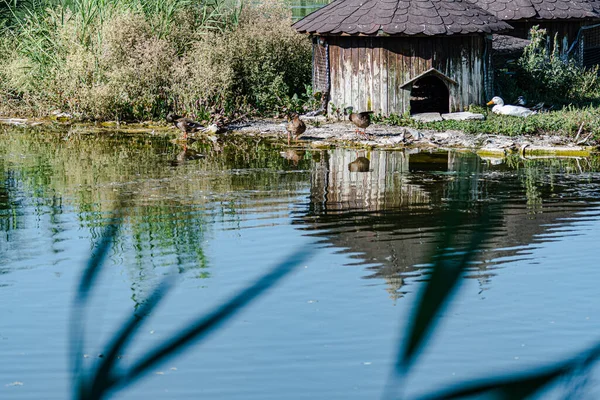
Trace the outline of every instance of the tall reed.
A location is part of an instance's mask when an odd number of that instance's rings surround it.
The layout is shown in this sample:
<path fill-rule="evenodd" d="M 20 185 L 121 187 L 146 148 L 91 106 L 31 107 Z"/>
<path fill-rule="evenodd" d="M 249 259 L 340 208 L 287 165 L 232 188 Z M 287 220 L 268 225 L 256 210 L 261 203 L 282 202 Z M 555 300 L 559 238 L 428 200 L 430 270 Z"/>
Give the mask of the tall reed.
<path fill-rule="evenodd" d="M 223 108 L 230 112 L 277 114 L 281 109 L 302 105 L 290 99 L 307 94 L 305 87 L 310 81 L 310 41 L 292 31 L 290 10 L 280 2 L 247 5 L 241 1 L 223 0 L 57 0 L 32 0 L 40 3 L 6 3 L 9 15 L 0 34 L 0 44 L 7 49 L 6 55 L 0 62 L 0 100 L 12 99 L 21 105 L 21 109 L 13 107 L 3 111 L 45 114 L 57 108 L 91 119 L 117 119 L 138 120 L 164 117 L 170 110 L 196 117 Z M 204 66 L 205 85 L 195 87 L 197 72 Z M 221 81 L 228 76 L 237 81 Z"/>

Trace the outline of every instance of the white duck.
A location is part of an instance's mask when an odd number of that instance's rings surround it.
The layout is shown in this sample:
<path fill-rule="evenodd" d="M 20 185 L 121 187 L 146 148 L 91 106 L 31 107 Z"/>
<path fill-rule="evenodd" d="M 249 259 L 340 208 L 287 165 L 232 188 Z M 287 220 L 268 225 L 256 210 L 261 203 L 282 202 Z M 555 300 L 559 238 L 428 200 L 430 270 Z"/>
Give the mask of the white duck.
<path fill-rule="evenodd" d="M 525 107 L 512 105 L 505 105 L 501 97 L 495 96 L 486 104 L 489 105 L 495 104 L 491 111 L 497 114 L 508 115 L 520 117 L 526 117 L 530 115 L 535 114 L 535 112 Z"/>

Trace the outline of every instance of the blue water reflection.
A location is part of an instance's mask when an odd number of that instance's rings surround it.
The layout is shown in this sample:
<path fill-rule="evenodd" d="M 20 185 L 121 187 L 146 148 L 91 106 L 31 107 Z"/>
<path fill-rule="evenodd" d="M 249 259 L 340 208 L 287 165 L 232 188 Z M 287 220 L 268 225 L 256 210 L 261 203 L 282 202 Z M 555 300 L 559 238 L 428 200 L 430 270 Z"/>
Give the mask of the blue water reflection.
<path fill-rule="evenodd" d="M 79 274 L 121 194 L 127 197 L 123 229 L 113 246 L 87 320 L 89 339 L 84 363 L 95 362 L 106 339 L 166 274 L 179 274 L 176 289 L 150 317 L 133 347 L 121 360 L 126 365 L 148 348 L 243 288 L 279 260 L 306 243 L 312 243 L 316 256 L 203 344 L 170 361 L 134 387 L 119 393 L 115 398 L 256 398 L 372 398 L 380 395 L 396 350 L 397 333 L 409 314 L 417 292 L 429 275 L 429 254 L 443 225 L 442 213 L 452 204 L 459 204 L 468 221 L 455 232 L 461 244 L 468 238 L 480 209 L 504 203 L 503 215 L 493 221 L 493 235 L 477 262 L 468 269 L 455 303 L 445 312 L 439 330 L 409 379 L 409 395 L 492 372 L 513 371 L 573 353 L 597 338 L 600 326 L 595 251 L 600 225 L 600 177 L 597 160 L 526 160 L 514 158 L 499 163 L 470 154 L 407 151 L 303 150 L 292 156 L 274 142 L 233 140 L 221 149 L 197 148 L 202 156 L 189 159 L 168 138 L 148 135 L 92 135 L 66 140 L 61 133 L 1 129 L 0 142 L 0 316 L 0 397 L 15 399 L 62 399 L 69 396 L 67 314 Z"/>

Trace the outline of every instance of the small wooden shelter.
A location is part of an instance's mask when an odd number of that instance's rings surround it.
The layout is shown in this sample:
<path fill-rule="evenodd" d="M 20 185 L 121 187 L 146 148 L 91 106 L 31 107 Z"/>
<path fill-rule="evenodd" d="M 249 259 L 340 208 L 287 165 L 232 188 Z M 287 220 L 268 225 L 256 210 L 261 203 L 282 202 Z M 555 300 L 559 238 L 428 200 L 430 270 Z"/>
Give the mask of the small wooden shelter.
<path fill-rule="evenodd" d="M 428 112 L 449 112 L 462 111 L 471 104 L 482 104 L 491 94 L 493 72 L 491 68 L 491 34 L 512 29 L 509 25 L 483 9 L 464 0 L 336 0 L 292 25 L 296 31 L 313 35 L 313 88 L 329 96 L 330 104 L 339 108 L 353 106 L 355 110 L 372 110 L 383 115 Z"/>

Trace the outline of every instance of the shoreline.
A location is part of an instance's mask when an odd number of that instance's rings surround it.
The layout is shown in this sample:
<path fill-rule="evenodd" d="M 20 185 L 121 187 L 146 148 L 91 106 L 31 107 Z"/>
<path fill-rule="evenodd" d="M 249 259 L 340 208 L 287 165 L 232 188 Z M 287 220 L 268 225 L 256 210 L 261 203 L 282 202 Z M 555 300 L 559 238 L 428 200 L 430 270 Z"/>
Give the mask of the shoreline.
<path fill-rule="evenodd" d="M 580 145 L 562 135 L 524 135 L 514 136 L 483 134 L 471 135 L 458 130 L 437 131 L 433 130 L 421 130 L 408 127 L 374 124 L 368 127 L 366 131 L 369 136 L 365 137 L 355 132 L 355 128 L 349 121 L 335 122 L 326 122 L 325 119 L 303 118 L 307 125 L 307 130 L 299 139 L 298 144 L 310 148 L 342 147 L 398 150 L 407 149 L 472 151 L 484 157 L 502 157 L 512 154 L 548 156 L 586 157 L 598 152 L 597 145 Z M 285 121 L 271 120 L 255 120 L 230 126 L 234 132 L 250 136 L 259 136 L 286 139 Z"/>
<path fill-rule="evenodd" d="M 355 127 L 348 121 L 331 122 L 322 117 L 304 117 L 307 127 L 306 132 L 300 136 L 297 142 L 292 142 L 291 147 L 322 149 L 336 147 L 399 150 L 406 149 L 472 151 L 483 157 L 502 158 L 511 154 L 519 154 L 523 156 L 586 157 L 598 152 L 598 144 L 579 141 L 560 135 L 522 135 L 514 136 L 487 134 L 467 134 L 458 130 L 441 131 L 377 124 L 373 124 L 367 128 L 367 137 L 355 132 Z M 113 122 L 79 123 L 63 122 L 51 119 L 0 118 L 0 124 L 19 127 L 49 127 L 68 130 L 68 134 L 121 132 L 132 134 L 160 134 L 178 136 L 179 132 L 175 127 L 151 121 L 139 123 L 121 123 Z M 189 136 L 198 139 L 205 138 L 212 141 L 229 136 L 258 137 L 280 141 L 287 147 L 286 121 L 278 119 L 257 119 L 228 125 L 226 134 L 211 135 L 199 133 Z M 182 143 L 175 138 L 175 142 Z"/>

